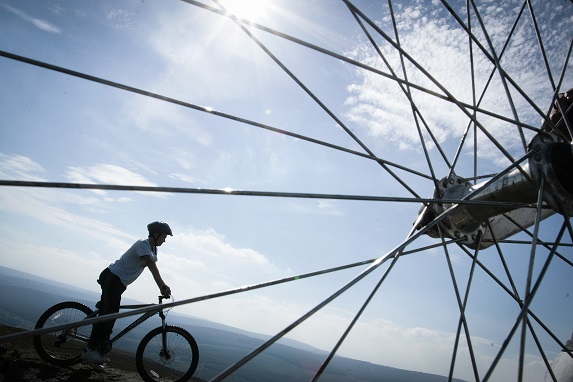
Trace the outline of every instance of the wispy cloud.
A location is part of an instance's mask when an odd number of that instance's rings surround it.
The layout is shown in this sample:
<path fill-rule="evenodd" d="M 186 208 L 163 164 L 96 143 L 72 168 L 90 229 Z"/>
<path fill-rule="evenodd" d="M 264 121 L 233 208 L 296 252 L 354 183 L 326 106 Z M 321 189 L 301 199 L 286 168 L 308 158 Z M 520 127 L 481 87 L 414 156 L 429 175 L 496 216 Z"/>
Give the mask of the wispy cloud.
<path fill-rule="evenodd" d="M 468 36 L 447 13 L 426 3 L 410 5 L 396 14 L 402 48 L 411 56 L 456 98 L 464 102 L 471 103 L 471 78 Z M 420 142 L 408 99 L 396 83 L 369 72 L 357 69 L 355 82 L 348 87 L 349 95 L 346 100 L 348 111 L 345 116 L 357 125 L 365 128 L 371 136 L 391 141 L 402 149 L 413 149 L 419 147 Z M 552 90 L 546 77 L 540 77 L 545 71 L 534 31 L 529 27 L 520 27 L 516 31 L 502 60 L 503 69 L 538 103 L 541 110 L 545 110 L 551 98 Z M 414 91 L 413 99 L 439 142 L 457 142 L 469 121 L 468 117 L 456 106 L 433 97 Z M 503 7 L 502 13 L 497 6 L 480 9 L 487 27 L 495 38 L 493 43 L 499 54 L 516 15 L 515 7 Z M 515 127 L 496 119 L 479 116 L 481 122 L 503 147 L 511 151 L 523 152 Z M 496 73 L 481 107 L 507 117 L 513 118 L 509 102 L 498 75 Z M 478 93 L 482 90 L 494 67 L 474 44 L 475 66 L 475 77 Z M 363 43 L 350 53 L 353 58 L 387 72 L 388 68 L 368 43 Z M 539 127 L 541 117 L 520 95 L 512 94 L 521 121 Z M 406 59 L 406 69 L 409 81 L 434 90 L 438 88 L 417 68 Z M 383 53 L 398 76 L 403 77 L 399 56 L 396 50 L 387 44 L 381 44 Z M 555 29 L 544 34 L 547 50 L 554 59 L 551 63 L 563 62 L 563 58 L 553 55 L 552 50 L 556 41 L 567 39 Z M 482 158 L 498 159 L 501 155 L 487 138 L 479 141 Z M 487 44 L 478 26 L 474 25 L 476 35 L 487 48 Z M 391 30 L 390 18 L 385 18 L 385 30 Z M 538 11 L 554 14 L 555 10 L 544 7 Z M 523 63 L 527 63 L 527 70 L 524 70 Z"/>
<path fill-rule="evenodd" d="M 260 253 L 252 249 L 246 248 L 236 248 L 225 241 L 225 237 L 211 229 L 207 230 L 197 231 L 180 236 L 178 240 L 190 248 L 197 248 L 196 254 L 202 257 L 217 258 L 222 259 L 226 262 L 239 263 L 246 263 L 252 265 L 265 265 L 269 264 L 268 259 Z"/>
<path fill-rule="evenodd" d="M 0 153 L 0 176 L 3 178 L 12 180 L 41 181 L 45 180 L 44 175 L 46 171 L 41 165 L 27 157 L 19 155 L 9 155 Z"/>
<path fill-rule="evenodd" d="M 68 181 L 76 183 L 98 184 L 115 185 L 128 185 L 141 186 L 156 187 L 157 184 L 146 179 L 144 176 L 117 165 L 105 164 L 97 164 L 99 165 L 80 167 L 70 167 L 67 174 Z M 155 192 L 146 192 L 145 195 L 165 198 L 167 194 Z M 105 196 L 109 193 L 103 190 L 91 190 L 96 194 Z M 125 198 L 120 198 L 119 201 L 125 201 L 130 200 Z"/>
<path fill-rule="evenodd" d="M 18 16 L 25 21 L 29 23 L 35 27 L 46 32 L 57 34 L 61 33 L 61 29 L 47 21 L 42 19 L 36 18 L 19 9 L 3 4 L 3 7 L 8 11 Z"/>
<path fill-rule="evenodd" d="M 405 326 L 383 318 L 369 319 L 362 318 L 355 326 L 340 351 L 343 356 L 346 349 L 354 349 L 353 357 L 378 364 L 411 370 L 444 375 L 444 370 L 448 370 L 456 337 L 456 333 L 419 326 Z M 351 313 L 343 314 L 339 311 L 325 309 L 318 313 L 315 321 L 296 330 L 297 334 L 308 341 L 309 337 L 319 342 L 315 344 L 322 348 L 330 348 L 329 339 L 333 333 L 342 333 L 353 316 Z M 481 373 L 485 371 L 500 347 L 494 341 L 474 335 L 472 339 L 474 354 Z M 541 356 L 526 354 L 528 361 L 526 368 L 532 380 L 543 380 L 543 368 L 539 367 Z M 469 380 L 473 379 L 469 358 L 458 356 L 454 377 Z M 498 380 L 510 380 L 518 361 L 516 357 L 504 360 L 496 372 Z M 462 353 L 466 351 L 467 341 L 462 335 L 459 344 Z"/>
<path fill-rule="evenodd" d="M 0 211 L 7 213 L 17 213 L 34 221 L 41 222 L 47 226 L 60 232 L 72 232 L 76 235 L 85 235 L 92 238 L 103 240 L 113 248 L 121 248 L 125 246 L 125 239 L 133 237 L 117 229 L 108 223 L 91 218 L 71 211 L 71 208 L 79 205 L 99 203 L 96 199 L 89 202 L 89 198 L 81 198 L 74 194 L 58 190 L 34 189 L 20 189 L 5 187 L 0 190 Z"/>
<path fill-rule="evenodd" d="M 156 186 L 156 184 L 148 180 L 143 176 L 141 175 L 119 166 L 108 164 L 99 164 L 99 165 L 80 167 L 70 167 L 67 176 L 70 181 L 80 183 L 93 183 L 116 184 L 148 186 Z"/>
<path fill-rule="evenodd" d="M 299 214 L 328 215 L 337 216 L 344 216 L 344 211 L 340 207 L 335 201 L 322 200 L 316 201 L 310 201 L 305 202 L 303 201 L 289 202 L 285 203 L 284 208 L 289 211 Z"/>
<path fill-rule="evenodd" d="M 103 269 L 110 263 L 110 259 L 93 252 L 86 256 L 86 253 L 80 253 L 62 248 L 50 246 L 50 243 L 36 244 L 24 242 L 16 242 L 12 240 L 0 240 L 3 247 L 12 256 L 5 256 L 2 260 L 2 265 L 7 267 L 17 269 L 44 277 L 50 278 L 57 273 L 59 280 L 65 280 L 65 283 L 82 287 L 88 289 L 95 290 L 95 288 L 90 288 L 90 284 L 94 284 L 97 277 L 96 270 Z M 63 268 L 62 264 L 69 264 Z"/>
<path fill-rule="evenodd" d="M 212 143 L 213 139 L 209 131 L 195 122 L 193 118 L 185 108 L 153 99 L 137 99 L 125 105 L 125 113 L 129 121 L 139 128 L 147 133 L 163 137 L 177 137 L 178 140 L 187 140 L 203 146 L 208 146 Z M 174 89 L 164 85 L 158 85 L 161 89 L 159 92 L 163 94 L 172 94 Z M 172 85 L 177 89 L 180 85 Z M 178 77 L 175 74 L 171 77 Z"/>
<path fill-rule="evenodd" d="M 105 10 L 105 18 L 107 22 L 115 28 L 120 29 L 133 29 L 134 26 L 132 20 L 133 14 L 125 9 L 121 9 L 112 5 L 111 3 L 104 4 Z"/>

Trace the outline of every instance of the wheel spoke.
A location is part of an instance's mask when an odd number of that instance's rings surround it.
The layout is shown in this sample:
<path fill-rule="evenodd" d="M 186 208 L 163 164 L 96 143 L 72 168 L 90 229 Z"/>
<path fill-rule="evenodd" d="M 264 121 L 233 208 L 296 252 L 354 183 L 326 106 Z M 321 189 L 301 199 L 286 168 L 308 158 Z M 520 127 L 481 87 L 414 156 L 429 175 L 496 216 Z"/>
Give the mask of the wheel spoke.
<path fill-rule="evenodd" d="M 234 15 L 229 0 L 198 1 L 184 0 L 164 7 L 222 21 L 220 39 L 234 38 L 195 53 L 224 63 L 227 67 L 173 66 L 164 51 L 144 52 L 174 72 L 142 82 L 111 72 L 43 52 L 26 56 L 26 48 L 0 50 L 1 59 L 33 70 L 91 85 L 191 114 L 190 120 L 212 135 L 199 150 L 157 135 L 157 143 L 186 155 L 161 177 L 149 165 L 150 180 L 141 185 L 117 184 L 102 176 L 80 182 L 51 181 L 18 169 L 13 179 L 0 179 L 0 187 L 38 188 L 71 192 L 158 193 L 167 198 L 237 196 L 230 204 L 237 200 L 337 204 L 342 212 L 334 217 L 342 226 L 322 244 L 314 243 L 311 254 L 336 252 L 336 263 L 305 270 L 301 261 L 294 277 L 276 273 L 276 279 L 178 301 L 170 306 L 184 305 L 305 280 L 346 271 L 354 274 L 317 301 L 303 298 L 313 308 L 303 308 L 279 325 L 283 329 L 234 364 L 213 372 L 215 382 L 227 378 L 286 335 L 298 335 L 294 328 L 313 324 L 311 320 L 353 293 L 360 293 L 355 306 L 344 305 L 346 316 L 326 346 L 328 355 L 317 364 L 312 381 L 323 379 L 336 364 L 336 356 L 371 317 L 410 327 L 419 326 L 448 337 L 439 344 L 448 350 L 440 354 L 441 365 L 422 365 L 449 377 L 488 381 L 513 372 L 517 380 L 528 380 L 533 358 L 553 380 L 559 379 L 550 366 L 554 353 L 564 347 L 563 322 L 542 300 L 554 286 L 553 274 L 566 278 L 573 272 L 570 182 L 566 179 L 573 167 L 568 158 L 573 128 L 568 104 L 557 102 L 564 88 L 570 88 L 573 40 L 561 29 L 570 16 L 537 0 L 495 4 L 473 0 L 428 2 L 344 0 L 312 9 L 326 14 L 307 13 L 316 2 L 299 7 L 293 2 L 279 2 L 287 12 L 301 12 L 291 19 L 278 21 L 269 16 L 266 26 Z M 297 144 L 305 147 L 283 155 L 289 163 L 279 182 L 260 176 L 228 177 L 228 168 L 197 183 L 188 173 L 211 166 L 204 157 L 243 145 L 251 152 L 263 151 L 252 137 L 284 141 L 289 150 Z M 242 55 L 247 55 L 246 46 L 263 60 L 245 59 L 245 71 L 252 64 L 253 78 L 276 75 L 271 85 L 260 83 L 261 93 L 250 92 L 253 81 L 224 83 L 228 98 L 220 101 L 205 81 L 200 95 L 157 82 L 184 81 L 213 72 L 233 71 L 226 57 L 229 40 Z M 168 334 L 155 330 L 144 338 L 137 362 L 149 379 L 183 374 L 175 365 L 190 348 L 188 337 L 172 327 Z M 63 310 L 43 324 L 71 326 L 58 336 L 41 331 L 47 357 L 65 361 L 86 342 L 89 325 L 75 333 L 73 312 Z M 292 241 L 305 242 L 303 235 L 330 228 L 323 220 L 309 229 L 285 228 Z M 233 152 L 235 163 L 249 163 L 254 171 L 269 157 L 255 157 L 250 163 L 242 153 Z M 262 104 L 271 92 L 279 100 L 262 113 L 248 106 Z M 396 291 L 405 297 L 395 311 L 384 310 Z M 368 248 L 351 244 L 368 232 L 376 232 Z M 375 170 L 343 178 L 355 170 L 354 159 Z M 14 7 L 7 15 L 20 23 L 31 21 Z M 16 136 L 7 142 L 21 148 L 32 139 Z M 173 182 L 177 185 L 193 182 L 193 187 L 166 187 L 158 184 Z M 313 150 L 320 152 L 322 169 L 314 165 Z M 351 210 L 362 225 L 358 229 L 346 212 Z M 418 318 L 422 306 L 436 315 Z M 377 358 L 367 360 L 382 363 L 392 359 L 386 354 Z M 12 117 L 16 126 L 28 122 L 21 116 Z M 68 160 L 67 171 L 84 158 Z M 356 205 L 374 205 L 380 211 L 369 211 Z M 558 125 L 554 120 L 556 110 L 565 117 Z M 256 215 L 247 223 L 265 225 Z M 393 221 L 403 223 L 408 220 L 398 234 Z M 205 22 L 205 37 L 215 34 Z M 495 311 L 499 303 L 499 317 L 484 316 Z M 237 83 L 249 89 L 235 93 Z M 200 102 L 215 102 L 217 110 Z M 502 14 L 491 11 L 494 4 Z M 118 122 L 122 129 L 130 123 Z M 274 155 L 277 145 L 268 149 Z"/>

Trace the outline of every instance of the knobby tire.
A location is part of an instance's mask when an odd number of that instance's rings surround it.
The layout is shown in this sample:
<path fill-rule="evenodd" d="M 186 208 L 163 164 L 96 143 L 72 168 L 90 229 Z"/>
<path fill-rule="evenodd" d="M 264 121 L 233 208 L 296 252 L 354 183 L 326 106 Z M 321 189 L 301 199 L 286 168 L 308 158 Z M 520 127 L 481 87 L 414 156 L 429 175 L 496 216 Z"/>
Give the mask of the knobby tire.
<path fill-rule="evenodd" d="M 155 328 L 144 337 L 138 347 L 136 354 L 136 364 L 138 372 L 144 381 L 149 382 L 157 381 L 159 376 L 163 381 L 166 378 L 171 381 L 180 382 L 187 381 L 191 378 L 197 367 L 199 358 L 199 351 L 197 343 L 190 333 L 181 328 L 173 326 L 166 326 L 165 329 L 161 327 Z M 162 334 L 165 331 L 167 338 L 167 350 L 169 358 L 163 357 Z"/>

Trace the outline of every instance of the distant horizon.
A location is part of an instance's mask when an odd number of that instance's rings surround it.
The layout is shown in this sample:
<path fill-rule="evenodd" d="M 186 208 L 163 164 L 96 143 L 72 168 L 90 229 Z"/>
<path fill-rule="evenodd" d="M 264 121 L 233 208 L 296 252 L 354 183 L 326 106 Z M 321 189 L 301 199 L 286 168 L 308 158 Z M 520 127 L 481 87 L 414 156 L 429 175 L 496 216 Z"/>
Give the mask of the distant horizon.
<path fill-rule="evenodd" d="M 188 326 L 187 328 L 199 343 L 200 355 L 200 362 L 202 361 L 201 352 L 203 343 L 199 341 L 206 341 L 214 334 L 197 336 L 200 332 L 197 328 L 202 328 L 205 330 L 214 330 L 233 334 L 227 334 L 230 336 L 238 335 L 243 336 L 247 336 L 262 342 L 269 336 L 254 332 L 250 332 L 207 320 L 175 312 L 170 312 L 167 322 L 172 324 L 174 323 L 179 326 Z M 2 266 L 0 266 L 0 274 L 16 279 L 25 280 L 31 280 L 30 276 L 38 283 L 64 289 L 72 293 L 77 290 L 80 294 L 95 295 L 97 294 L 91 291 L 70 287 L 66 284 L 39 276 Z M 286 341 L 280 341 L 276 343 L 289 348 L 297 349 L 297 351 L 308 352 L 324 358 L 328 355 L 327 351 L 315 348 L 302 342 L 285 338 Z M 411 373 L 412 378 L 424 373 L 389 367 L 384 365 L 379 365 L 369 362 L 336 355 L 334 359 L 341 360 L 345 360 L 359 364 L 366 364 L 404 373 Z M 19 285 L 15 285 L 14 288 L 23 288 L 34 292 L 36 296 L 38 292 L 49 293 L 46 289 L 39 289 L 28 286 Z M 142 327 L 149 331 L 159 323 L 150 318 Z M 125 351 L 130 349 L 125 347 L 125 342 L 122 338 L 113 346 Z M 0 305 L 0 325 L 7 325 L 6 320 L 2 318 L 3 309 Z M 0 285 L 9 283 L 5 277 L 0 281 Z M 301 358 L 298 356 L 290 361 L 294 364 Z M 435 375 L 436 378 L 442 378 L 443 382 L 448 379 L 443 376 Z M 258 380 L 263 381 L 269 380 L 264 375 Z M 46 307 L 39 308 L 38 319 L 40 314 Z M 6 288 L 0 288 L 0 295 L 4 293 Z M 324 379 L 328 381 L 328 368 Z M 2 299 L 5 303 L 9 301 L 8 297 Z M 63 299 L 58 302 L 64 302 L 65 296 L 61 295 Z M 129 341 L 137 341 L 137 337 L 135 337 Z M 348 368 L 357 366 L 346 365 L 347 369 Z M 197 372 L 195 376 L 203 378 L 205 376 L 199 376 Z M 33 326 L 28 328 L 20 328 L 23 329 L 33 329 Z M 130 351 L 134 352 L 136 348 L 132 348 Z M 420 379 L 420 382 L 427 381 L 424 379 Z M 191 323 L 184 322 L 191 319 Z M 201 323 L 208 324 L 202 327 Z M 463 382 L 462 380 L 454 379 L 456 381 Z M 125 323 L 129 323 L 129 317 Z M 213 344 L 206 347 L 211 348 Z M 72 297 L 70 300 L 77 300 Z M 236 372 L 240 375 L 240 370 Z"/>
<path fill-rule="evenodd" d="M 18 272 L 22 277 L 31 276 L 41 281 L 60 286 L 70 290 L 70 292 L 77 291 L 80 293 L 87 293 L 94 296 L 95 298 L 90 308 L 94 308 L 99 299 L 100 294 L 91 290 L 75 287 L 75 286 L 41 276 L 6 267 L 0 265 L 0 274 L 6 274 L 6 271 L 14 272 Z M 193 320 L 208 323 L 213 327 L 221 329 L 226 328 L 231 329 L 235 332 L 239 333 L 250 334 L 254 336 L 268 338 L 271 336 L 263 334 L 233 327 L 219 322 L 175 311 L 171 312 L 176 315 L 188 318 L 192 318 Z M 306 349 L 311 349 L 328 354 L 327 350 L 317 348 L 300 341 L 286 337 L 282 339 L 293 344 L 302 344 Z M 130 299 L 122 299 L 122 305 L 137 304 L 150 304 L 153 302 L 148 302 Z M 172 309 L 178 309 L 176 307 Z M 134 314 L 138 315 L 139 313 Z"/>

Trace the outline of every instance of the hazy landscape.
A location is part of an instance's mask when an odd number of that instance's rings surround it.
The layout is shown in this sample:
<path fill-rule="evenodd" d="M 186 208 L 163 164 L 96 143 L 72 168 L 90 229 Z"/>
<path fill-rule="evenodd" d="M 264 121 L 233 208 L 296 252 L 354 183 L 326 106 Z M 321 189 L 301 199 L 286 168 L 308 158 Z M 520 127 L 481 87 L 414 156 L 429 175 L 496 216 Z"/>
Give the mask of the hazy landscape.
<path fill-rule="evenodd" d="M 32 330 L 38 317 L 49 307 L 59 302 L 70 300 L 82 302 L 93 308 L 94 304 L 99 298 L 97 294 L 0 266 L 0 325 Z M 210 379 L 260 345 L 266 337 L 260 334 L 247 332 L 213 322 L 170 312 L 167 323 L 185 328 L 193 335 L 198 344 L 200 352 L 199 366 L 194 376 L 204 380 Z M 293 340 L 287 340 L 272 346 L 227 379 L 231 381 L 268 381 L 279 382 L 311 380 L 328 353 Z M 341 357 L 335 357 L 321 377 L 321 381 L 383 381 L 397 382 L 401 381 L 420 382 L 447 381 L 446 377 L 398 369 Z M 160 324 L 159 318 L 153 317 L 115 343 L 111 354 L 123 352 L 133 352 L 142 337 L 149 331 Z M 122 327 L 133 321 L 135 316 L 117 322 L 116 328 Z M 122 380 L 120 376 L 112 380 Z"/>

